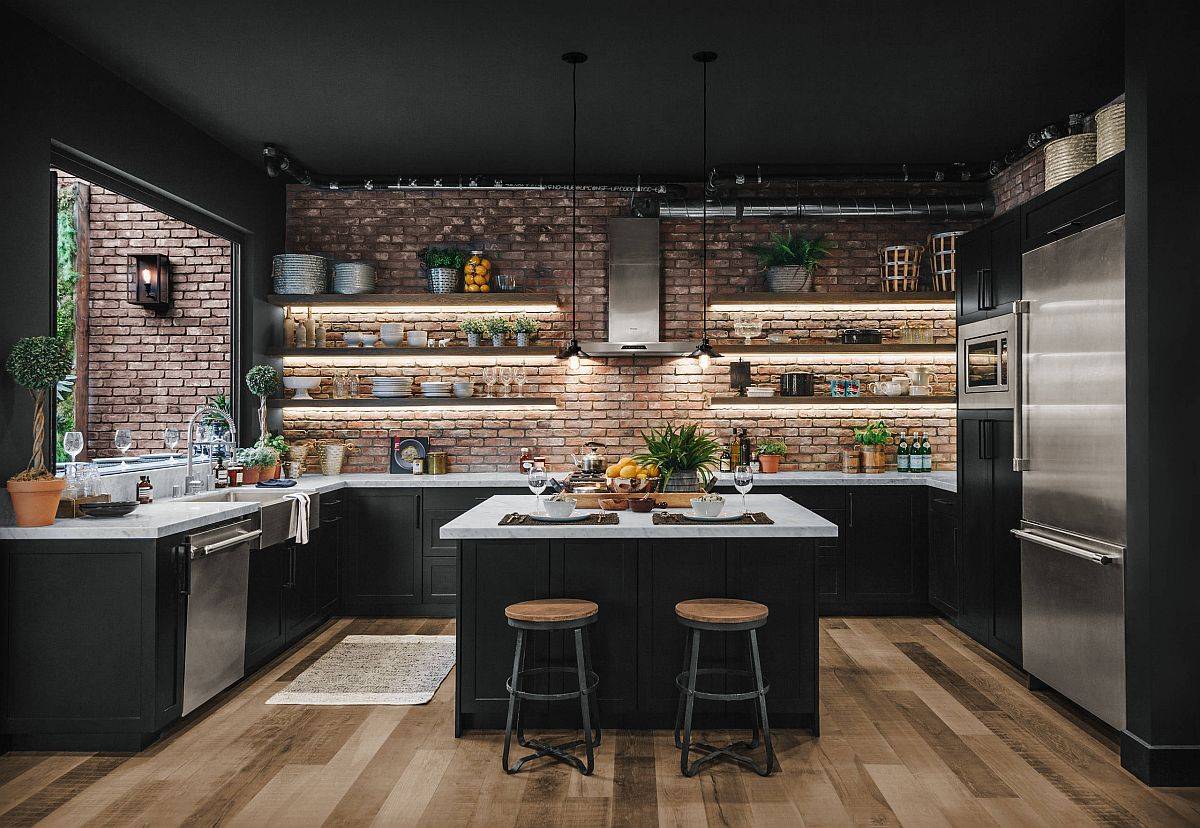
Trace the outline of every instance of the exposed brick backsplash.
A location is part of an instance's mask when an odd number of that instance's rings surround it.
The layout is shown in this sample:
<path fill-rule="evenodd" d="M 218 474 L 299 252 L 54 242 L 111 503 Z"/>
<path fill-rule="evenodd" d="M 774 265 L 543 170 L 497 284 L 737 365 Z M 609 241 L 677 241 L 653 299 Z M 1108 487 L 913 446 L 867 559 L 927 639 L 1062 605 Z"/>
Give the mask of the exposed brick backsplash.
<path fill-rule="evenodd" d="M 524 363 L 528 379 L 524 394 L 556 397 L 557 410 L 394 410 L 286 411 L 285 435 L 291 439 L 344 438 L 359 446 L 348 467 L 363 471 L 386 469 L 389 432 L 428 435 L 433 448 L 448 451 L 454 470 L 514 469 L 522 447 L 530 446 L 560 469 L 587 438 L 603 441 L 612 457 L 639 449 L 641 431 L 669 423 L 698 422 L 725 441 L 735 426 L 786 440 L 790 450 L 783 469 L 823 470 L 840 468 L 839 447 L 849 444 L 852 427 L 880 417 L 895 429 L 928 431 L 938 468 L 954 467 L 955 412 L 945 408 L 779 409 L 709 409 L 708 398 L 729 393 L 728 362 L 719 359 L 706 375 L 689 359 L 606 360 L 588 362 L 572 376 L 563 363 L 535 359 L 507 360 L 501 364 Z M 562 310 L 541 315 L 543 344 L 560 345 L 570 332 L 570 218 L 568 193 L 328 192 L 291 187 L 288 200 L 288 250 L 374 262 L 379 292 L 422 291 L 425 287 L 416 253 L 426 245 L 482 246 L 493 259 L 493 273 L 518 273 L 525 289 L 558 294 Z M 878 247 L 891 243 L 923 243 L 931 232 L 972 227 L 979 222 L 935 223 L 921 220 L 864 218 L 785 222 L 798 233 L 827 235 L 834 250 L 817 277 L 817 291 L 878 290 Z M 703 307 L 699 221 L 663 220 L 661 235 L 663 258 L 663 339 L 695 341 L 699 336 Z M 577 313 L 580 340 L 606 338 L 607 218 L 629 213 L 627 197 L 587 194 L 579 198 Z M 908 318 L 932 320 L 937 343 L 954 342 L 954 310 L 817 309 L 752 312 L 764 321 L 764 333 L 781 332 L 808 342 L 831 340 L 842 327 L 881 327 L 890 334 Z M 954 393 L 953 355 L 932 357 L 752 358 L 755 382 L 773 383 L 784 370 L 811 370 L 822 394 L 825 375 L 856 376 L 865 383 L 901 372 L 907 365 L 934 365 L 936 394 Z M 708 293 L 764 289 L 754 256 L 744 250 L 785 225 L 777 219 L 710 220 Z M 345 331 L 377 332 L 381 321 L 395 321 L 465 345 L 457 313 L 407 313 L 369 316 L 321 312 L 334 344 Z M 495 362 L 485 345 L 468 365 L 416 361 L 379 367 L 351 368 L 362 376 L 469 377 L 478 381 L 482 365 Z M 709 311 L 710 333 L 718 344 L 734 341 L 732 329 L 741 312 Z M 286 371 L 327 378 L 313 396 L 330 396 L 331 365 L 289 359 Z"/>
<path fill-rule="evenodd" d="M 989 181 L 989 188 L 996 203 L 995 214 L 1004 213 L 1026 202 L 1043 192 L 1045 188 L 1044 172 L 1045 166 L 1044 149 L 1039 148 L 1003 170 Z"/>

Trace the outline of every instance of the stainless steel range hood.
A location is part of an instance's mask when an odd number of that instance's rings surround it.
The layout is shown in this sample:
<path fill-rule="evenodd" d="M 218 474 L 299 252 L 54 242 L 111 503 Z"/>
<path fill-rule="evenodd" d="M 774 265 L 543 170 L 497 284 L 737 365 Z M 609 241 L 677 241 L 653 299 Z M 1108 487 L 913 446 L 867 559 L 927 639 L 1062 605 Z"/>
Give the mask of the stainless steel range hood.
<path fill-rule="evenodd" d="M 657 218 L 615 217 L 608 220 L 609 252 L 607 289 L 608 303 L 608 340 L 581 343 L 585 352 L 592 357 L 627 356 L 645 356 L 650 357 L 681 356 L 691 353 L 697 343 L 689 341 L 661 342 L 661 277 L 660 224 Z"/>

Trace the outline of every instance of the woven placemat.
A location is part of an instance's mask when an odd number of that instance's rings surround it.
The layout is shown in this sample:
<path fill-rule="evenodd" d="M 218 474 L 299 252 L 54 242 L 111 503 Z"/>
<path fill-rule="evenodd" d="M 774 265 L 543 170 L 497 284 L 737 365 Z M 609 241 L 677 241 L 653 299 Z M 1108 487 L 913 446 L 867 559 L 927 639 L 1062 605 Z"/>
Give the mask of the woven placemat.
<path fill-rule="evenodd" d="M 727 525 L 770 525 L 775 522 L 762 512 L 746 513 L 736 520 L 720 521 L 697 521 L 687 519 L 679 512 L 653 512 L 652 520 L 655 525 L 701 525 L 708 523 L 718 526 Z"/>
<path fill-rule="evenodd" d="M 620 523 L 618 515 L 610 513 L 598 513 L 590 515 L 584 520 L 567 522 L 557 522 L 539 521 L 532 519 L 528 514 L 514 513 L 509 513 L 502 518 L 498 524 L 500 526 L 546 526 L 555 525 L 576 526 L 599 525 L 612 525 Z"/>

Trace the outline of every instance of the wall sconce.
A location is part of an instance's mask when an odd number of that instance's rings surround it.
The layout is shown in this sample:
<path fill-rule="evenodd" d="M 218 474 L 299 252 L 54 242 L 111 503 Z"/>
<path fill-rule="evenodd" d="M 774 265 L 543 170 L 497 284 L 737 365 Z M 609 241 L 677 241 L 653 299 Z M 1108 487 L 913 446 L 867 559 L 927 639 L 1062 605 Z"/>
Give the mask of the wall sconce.
<path fill-rule="evenodd" d="M 157 311 L 166 311 L 170 305 L 170 264 L 166 256 L 159 254 L 144 254 L 131 256 L 132 269 L 130 303 L 144 306 Z"/>

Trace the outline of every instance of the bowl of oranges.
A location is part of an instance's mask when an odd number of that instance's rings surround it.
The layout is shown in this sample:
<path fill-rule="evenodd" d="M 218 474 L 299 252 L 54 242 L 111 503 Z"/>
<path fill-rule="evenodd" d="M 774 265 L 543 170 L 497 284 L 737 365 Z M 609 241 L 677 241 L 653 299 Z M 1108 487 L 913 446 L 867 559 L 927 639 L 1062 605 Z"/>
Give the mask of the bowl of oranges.
<path fill-rule="evenodd" d="M 645 492 L 654 491 L 659 479 L 659 469 L 652 465 L 640 465 L 630 457 L 625 457 L 610 465 L 606 470 L 606 482 L 610 490 L 614 492 Z"/>
<path fill-rule="evenodd" d="M 491 274 L 492 266 L 490 260 L 486 258 L 481 250 L 474 250 L 463 267 L 464 279 L 464 292 L 491 292 Z"/>

